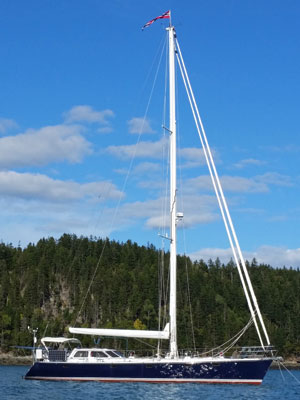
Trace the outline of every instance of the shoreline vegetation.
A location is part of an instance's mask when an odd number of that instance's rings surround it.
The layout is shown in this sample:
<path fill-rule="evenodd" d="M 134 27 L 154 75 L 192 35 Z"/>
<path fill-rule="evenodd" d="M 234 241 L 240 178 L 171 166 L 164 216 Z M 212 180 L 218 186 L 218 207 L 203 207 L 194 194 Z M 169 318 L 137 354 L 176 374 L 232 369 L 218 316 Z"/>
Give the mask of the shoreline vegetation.
<path fill-rule="evenodd" d="M 58 239 L 50 238 L 40 240 L 35 244 L 30 244 L 25 248 L 0 243 L 0 349 L 3 354 L 10 353 L 15 346 L 32 346 L 32 329 L 38 329 L 38 337 L 51 336 L 64 336 L 68 334 L 67 326 L 96 327 L 123 329 L 143 329 L 154 330 L 165 325 L 168 319 L 168 272 L 169 254 L 151 245 L 141 246 L 129 240 L 124 243 L 92 237 L 79 237 L 75 235 L 65 234 Z M 206 261 L 193 261 L 187 256 L 178 254 L 178 344 L 180 349 L 212 349 L 227 341 L 248 324 L 250 317 L 236 266 L 232 261 L 224 265 L 219 259 Z M 247 266 L 272 344 L 279 355 L 288 360 L 299 359 L 300 351 L 300 268 L 273 268 L 269 265 L 258 264 L 254 258 Z M 253 323 L 243 337 L 242 346 L 257 346 L 257 336 Z M 124 348 L 124 339 L 102 339 L 101 347 Z M 127 347 L 136 351 L 145 349 L 144 344 L 128 339 Z M 0 363 L 22 362 L 23 358 L 2 356 Z M 82 346 L 91 346 L 91 338 L 81 337 Z M 168 344 L 163 342 L 161 350 L 168 351 Z M 155 349 L 157 343 L 149 341 L 149 346 Z M 161 301 L 161 313 L 159 309 L 159 297 Z"/>

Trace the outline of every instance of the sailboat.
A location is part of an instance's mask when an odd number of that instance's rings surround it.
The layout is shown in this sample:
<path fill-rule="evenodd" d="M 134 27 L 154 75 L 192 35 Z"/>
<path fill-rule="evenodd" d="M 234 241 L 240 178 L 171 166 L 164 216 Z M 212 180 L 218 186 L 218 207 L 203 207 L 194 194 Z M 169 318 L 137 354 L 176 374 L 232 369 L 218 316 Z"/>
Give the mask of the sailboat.
<path fill-rule="evenodd" d="M 169 79 L 169 113 L 170 117 L 168 130 L 170 142 L 170 226 L 168 239 L 170 243 L 170 282 L 169 305 L 169 321 L 163 330 L 153 331 L 142 330 L 108 329 L 69 327 L 69 333 L 77 335 L 85 335 L 145 339 L 169 340 L 169 352 L 165 355 L 158 354 L 150 357 L 140 357 L 124 354 L 114 349 L 104 348 L 81 348 L 78 338 L 48 337 L 41 339 L 42 346 L 33 350 L 34 362 L 24 379 L 93 381 L 110 382 L 207 383 L 260 384 L 275 357 L 246 267 L 236 236 L 203 126 L 200 117 L 176 35 L 175 29 L 172 25 L 170 11 L 150 21 L 143 28 L 152 24 L 155 20 L 169 18 L 170 24 L 166 29 L 168 37 Z M 180 355 L 177 344 L 176 305 L 176 295 L 177 245 L 176 232 L 178 221 L 183 215 L 177 212 L 176 157 L 175 60 L 177 60 L 188 95 L 197 128 L 231 246 L 251 315 L 251 321 L 255 326 L 260 344 L 256 347 L 245 347 L 238 352 L 226 356 L 226 347 L 217 353 L 203 354 L 186 354 Z M 234 344 L 242 336 L 243 331 L 234 340 Z"/>

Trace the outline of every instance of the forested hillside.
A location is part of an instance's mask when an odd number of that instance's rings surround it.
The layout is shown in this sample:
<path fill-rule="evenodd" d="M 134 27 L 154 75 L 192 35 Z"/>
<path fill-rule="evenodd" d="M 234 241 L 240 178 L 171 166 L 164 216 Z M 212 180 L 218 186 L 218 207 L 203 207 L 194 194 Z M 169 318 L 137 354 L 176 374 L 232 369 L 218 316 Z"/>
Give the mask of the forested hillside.
<path fill-rule="evenodd" d="M 165 312 L 167 307 L 164 301 L 168 287 L 168 254 L 163 254 L 152 246 L 144 247 L 131 242 L 121 243 L 102 239 L 77 237 L 73 235 L 63 235 L 59 240 L 51 238 L 41 240 L 35 245 L 31 244 L 23 249 L 0 243 L 0 332 L 1 348 L 5 350 L 14 345 L 31 345 L 33 339 L 27 327 L 39 328 L 39 337 L 45 336 L 66 335 L 69 324 L 75 326 L 158 329 L 159 320 L 164 328 L 163 311 L 159 319 L 158 306 L 160 296 Z M 193 332 L 194 330 L 196 348 L 208 348 L 224 342 L 244 327 L 250 318 L 237 271 L 233 263 L 222 265 L 218 260 L 207 264 L 202 261 L 193 263 L 188 257 L 178 256 L 178 339 L 180 348 L 193 348 Z M 249 271 L 256 293 L 272 342 L 284 356 L 300 352 L 300 271 L 292 269 L 274 269 L 266 265 L 257 265 L 254 260 L 249 266 Z M 258 344 L 254 328 L 250 328 L 244 339 L 248 344 Z M 84 338 L 85 343 L 90 343 L 91 338 Z M 130 346 L 136 346 L 132 340 Z"/>

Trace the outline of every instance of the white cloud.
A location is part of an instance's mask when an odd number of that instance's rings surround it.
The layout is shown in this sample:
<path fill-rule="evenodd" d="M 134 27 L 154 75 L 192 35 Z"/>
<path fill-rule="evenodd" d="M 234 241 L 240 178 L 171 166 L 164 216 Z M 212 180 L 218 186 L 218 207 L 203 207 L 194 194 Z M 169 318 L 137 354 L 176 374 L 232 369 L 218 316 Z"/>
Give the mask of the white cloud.
<path fill-rule="evenodd" d="M 251 178 L 225 176 L 220 177 L 222 187 L 224 191 L 239 192 L 268 192 L 268 187 L 265 183 L 261 182 L 257 182 Z M 203 175 L 198 177 L 190 179 L 187 186 L 190 191 L 201 190 L 213 190 L 213 187 L 210 176 L 206 175 Z"/>
<path fill-rule="evenodd" d="M 152 176 L 153 180 L 156 174 L 157 176 L 157 172 L 161 172 L 161 166 L 159 163 L 149 162 L 143 162 L 138 164 L 130 171 L 131 176 L 132 175 L 137 176 L 143 175 L 142 176 L 148 175 Z M 122 168 L 118 169 L 116 169 L 113 171 L 119 174 L 124 175 L 128 174 L 128 168 Z M 139 186 L 143 187 L 143 183 Z M 149 182 L 149 179 L 147 179 L 147 182 Z"/>
<path fill-rule="evenodd" d="M 155 179 L 152 175 L 152 178 L 150 179 L 144 179 L 144 180 L 139 182 L 138 185 L 140 188 L 145 189 L 151 190 L 155 190 L 159 189 L 160 190 L 165 189 L 166 192 L 166 187 L 169 187 L 169 185 L 161 179 L 161 176 L 159 179 Z"/>
<path fill-rule="evenodd" d="M 195 167 L 201 165 L 205 165 L 206 163 L 205 157 L 204 154 L 203 149 L 199 148 L 181 148 L 179 152 L 179 156 L 187 162 L 183 165 L 184 168 L 188 168 Z"/>
<path fill-rule="evenodd" d="M 144 162 L 139 164 L 132 170 L 133 174 L 138 175 L 151 174 L 156 172 L 161 171 L 161 166 L 157 163 L 148 162 Z"/>
<path fill-rule="evenodd" d="M 266 246 L 261 246 L 258 250 L 252 253 L 253 255 L 259 263 L 263 263 L 263 262 L 275 267 L 284 267 L 282 266 L 291 267 L 289 266 L 296 267 L 300 267 L 300 248 L 296 249 L 289 249 L 284 247 L 280 247 L 270 246 L 264 245 Z"/>
<path fill-rule="evenodd" d="M 273 222 L 282 222 L 287 221 L 289 220 L 289 216 L 287 215 L 274 215 L 270 217 L 269 216 L 268 221 Z"/>
<path fill-rule="evenodd" d="M 107 109 L 100 111 L 94 110 L 91 106 L 87 105 L 79 105 L 73 107 L 68 111 L 63 114 L 65 122 L 68 123 L 84 122 L 87 123 L 97 123 L 102 125 L 109 126 L 109 118 L 114 117 L 114 113 L 111 109 Z"/>
<path fill-rule="evenodd" d="M 178 230 L 182 227 L 189 228 L 196 226 L 200 224 L 206 224 L 214 221 L 220 217 L 209 210 L 205 210 L 202 214 L 202 210 L 198 215 L 196 212 L 192 213 L 188 211 L 184 214 L 184 218 L 178 225 Z M 145 226 L 152 229 L 153 228 L 157 229 L 163 226 L 163 220 L 168 228 L 169 218 L 162 217 L 160 214 L 155 216 L 149 216 L 145 222 Z"/>
<path fill-rule="evenodd" d="M 189 254 L 189 257 L 194 261 L 204 259 L 202 260 L 207 261 L 210 259 L 214 260 L 218 257 L 221 261 L 221 262 L 225 263 L 229 262 L 231 258 L 233 258 L 232 252 L 230 248 L 226 249 L 216 248 L 202 248 L 204 249 L 200 249 L 195 252 Z"/>
<path fill-rule="evenodd" d="M 251 262 L 255 258 L 258 263 L 262 263 L 270 265 L 270 266 L 279 268 L 284 267 L 294 267 L 292 268 L 300 267 L 300 248 L 290 249 L 283 247 L 269 246 L 265 245 L 260 247 L 255 251 L 252 252 L 248 251 L 244 251 L 243 254 L 244 258 Z M 205 248 L 189 254 L 192 260 L 198 260 L 203 259 L 205 262 L 209 259 L 215 260 L 218 256 L 222 263 L 228 263 L 233 257 L 232 252 L 230 248 L 226 249 L 210 248 Z"/>
<path fill-rule="evenodd" d="M 14 120 L 10 119 L 0 118 L 0 133 L 6 133 L 8 130 L 13 129 L 18 127 L 18 125 Z"/>
<path fill-rule="evenodd" d="M 284 153 L 296 153 L 300 152 L 300 146 L 296 144 L 286 144 L 288 145 L 276 146 L 269 146 L 263 147 L 261 148 L 266 149 L 273 152 Z"/>
<path fill-rule="evenodd" d="M 266 163 L 266 161 L 254 159 L 250 158 L 251 159 L 246 159 L 242 160 L 235 164 L 234 163 L 234 167 L 240 169 L 244 168 L 248 166 L 258 166 L 265 165 Z"/>
<path fill-rule="evenodd" d="M 68 161 L 72 163 L 80 162 L 84 156 L 91 153 L 91 144 L 80 134 L 83 130 L 82 126 L 72 125 L 68 126 L 64 125 L 57 125 L 44 127 L 38 130 L 29 130 L 23 133 L 13 136 L 7 136 L 0 139 L 0 168 L 12 168 L 30 166 L 40 166 L 45 165 L 51 162 Z"/>
<path fill-rule="evenodd" d="M 185 163 L 181 166 L 184 168 L 191 168 L 196 167 L 200 165 L 206 165 L 206 161 L 203 149 L 201 148 L 193 147 L 195 148 L 185 148 L 179 149 L 179 159 L 185 160 Z M 215 163 L 219 163 L 219 155 L 217 151 L 211 148 L 211 152 Z"/>
<path fill-rule="evenodd" d="M 179 196 L 177 210 L 184 213 L 184 217 L 183 222 L 185 227 L 191 227 L 195 226 L 199 224 L 206 224 L 216 220 L 220 218 L 220 214 L 218 210 L 217 200 L 215 196 L 207 195 L 183 195 Z"/>
<path fill-rule="evenodd" d="M 257 181 L 255 178 L 246 178 L 238 176 L 223 176 L 219 179 L 221 179 L 221 183 L 224 190 L 226 190 L 234 192 L 247 192 L 245 193 L 254 192 L 268 192 L 269 189 L 266 183 L 262 181 L 262 182 Z"/>
<path fill-rule="evenodd" d="M 128 125 L 129 133 L 134 134 L 150 134 L 155 133 L 155 132 L 150 125 L 150 121 L 146 118 L 135 117 L 128 121 Z"/>
<path fill-rule="evenodd" d="M 184 191 L 190 193 L 194 193 L 200 191 L 209 190 L 209 191 L 213 190 L 213 187 L 210 176 L 206 175 L 202 175 L 195 178 L 192 178 L 188 180 L 186 185 L 185 186 Z"/>
<path fill-rule="evenodd" d="M 131 225 L 141 221 L 143 221 L 144 227 L 157 229 L 161 227 L 164 220 L 168 225 L 169 221 L 169 217 L 163 216 L 163 210 L 167 210 L 169 206 L 168 199 L 158 198 L 145 201 L 139 201 L 123 204 L 118 211 L 117 222 L 118 220 L 118 228 L 122 225 Z M 181 212 L 184 211 L 184 227 L 190 227 L 195 226 L 198 224 L 206 224 L 219 218 L 219 214 L 214 213 L 216 202 L 214 196 L 191 196 L 185 198 L 184 201 L 185 206 L 183 210 L 180 206 L 180 201 L 177 210 Z M 197 204 L 197 208 L 195 211 L 195 204 Z M 180 228 L 183 224 L 179 226 Z"/>
<path fill-rule="evenodd" d="M 158 159 L 162 158 L 162 154 L 168 154 L 168 145 L 169 141 L 167 137 L 164 137 L 158 141 L 141 141 L 136 144 L 131 145 L 111 146 L 107 147 L 106 151 L 111 154 L 119 158 L 123 159 L 127 159 L 133 157 L 133 156 L 141 158 L 153 158 Z M 179 151 L 180 157 L 185 162 L 183 165 L 184 168 L 189 167 L 193 167 L 205 164 L 205 160 L 203 150 L 198 148 L 184 148 Z"/>
<path fill-rule="evenodd" d="M 168 154 L 169 148 L 169 140 L 167 137 L 163 137 L 158 141 L 141 141 L 135 144 L 131 145 L 110 146 L 105 150 L 109 153 L 121 159 L 125 159 L 132 158 L 133 156 L 141 158 L 149 158 L 162 159 L 163 154 Z M 206 164 L 205 157 L 202 148 L 183 148 L 179 150 L 179 163 L 181 160 L 181 168 L 191 168 Z M 216 162 L 218 162 L 219 157 L 216 151 L 212 150 L 213 155 Z"/>
<path fill-rule="evenodd" d="M 111 199 L 118 199 L 123 194 L 111 183 L 106 181 L 92 182 L 81 184 L 71 181 L 55 180 L 45 175 L 39 174 L 23 173 L 19 173 L 11 171 L 0 171 L 0 189 L 1 197 L 8 197 L 26 200 L 45 201 L 61 203 L 73 201 L 78 201 L 84 199 L 91 199 L 97 201 Z"/>
<path fill-rule="evenodd" d="M 99 129 L 98 127 L 97 132 L 102 133 L 111 133 L 113 130 L 114 129 L 110 126 L 105 126 L 100 128 Z"/>
<path fill-rule="evenodd" d="M 274 185 L 288 187 L 293 186 L 290 177 L 283 175 L 275 173 L 270 172 L 263 175 L 254 176 L 253 178 L 247 178 L 239 176 L 227 176 L 225 175 L 220 177 L 221 184 L 224 191 L 230 192 L 251 193 L 261 193 L 270 191 L 269 185 Z M 202 190 L 213 190 L 213 187 L 210 176 L 206 175 L 203 175 L 189 180 L 188 181 L 187 187 L 189 191 Z"/>
<path fill-rule="evenodd" d="M 280 174 L 275 172 L 268 172 L 263 175 L 256 176 L 255 179 L 258 181 L 265 183 L 265 184 L 282 186 L 289 187 L 293 186 L 293 184 L 290 177 L 285 175 Z"/>
<path fill-rule="evenodd" d="M 52 236 L 57 237 L 65 233 L 74 233 L 78 235 L 86 235 L 107 236 L 111 231 L 111 220 L 114 214 L 114 209 L 112 208 L 105 212 L 107 205 L 118 202 L 118 200 L 125 195 L 113 184 L 109 181 L 97 181 L 85 183 L 57 180 L 41 174 L 19 173 L 11 171 L 7 172 L 3 171 L 0 174 L 0 218 L 5 229 L 2 233 L 6 237 L 0 236 L 0 240 L 17 245 L 20 239 L 22 247 L 30 242 L 35 242 L 42 237 Z"/>
<path fill-rule="evenodd" d="M 136 144 L 132 145 L 111 146 L 107 147 L 106 151 L 110 154 L 118 158 L 125 159 L 131 158 L 134 156 L 140 158 L 152 158 L 157 159 L 161 158 L 162 154 L 163 154 L 163 150 L 166 144 L 166 140 L 164 138 L 159 141 L 154 142 L 148 141 L 142 141 Z"/>
<path fill-rule="evenodd" d="M 26 245 L 30 242 L 36 242 L 43 237 L 47 237 L 51 236 L 58 237 L 65 233 L 69 233 L 88 236 L 92 235 L 107 236 L 108 232 L 99 223 L 101 220 L 101 209 L 98 204 L 93 207 L 89 204 L 84 204 L 84 202 L 67 202 L 63 203 L 47 202 L 43 200 L 24 200 L 20 198 L 14 200 L 1 198 L 0 201 L 1 208 L 0 213 L 1 221 L 5 227 L 5 237 L 0 235 L 0 240 L 17 245 L 20 240 L 22 246 Z M 4 234 L 2 229 L 2 235 Z"/>

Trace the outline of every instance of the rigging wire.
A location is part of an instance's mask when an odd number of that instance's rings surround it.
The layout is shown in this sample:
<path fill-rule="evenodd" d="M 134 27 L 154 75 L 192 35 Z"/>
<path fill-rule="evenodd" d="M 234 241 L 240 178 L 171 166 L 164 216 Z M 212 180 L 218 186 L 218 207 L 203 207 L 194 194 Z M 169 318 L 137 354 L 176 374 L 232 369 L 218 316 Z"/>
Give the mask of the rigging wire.
<path fill-rule="evenodd" d="M 280 363 L 279 361 L 277 362 L 280 373 L 283 380 L 284 382 L 285 380 L 284 375 L 283 375 Z"/>
<path fill-rule="evenodd" d="M 117 204 L 114 211 L 109 227 L 108 232 L 112 232 L 118 214 L 125 189 L 131 172 L 136 155 L 139 142 L 140 142 L 141 136 L 143 132 L 143 128 L 145 123 L 149 108 L 151 102 L 159 71 L 163 53 L 164 55 L 164 49 L 166 45 L 166 40 L 164 40 L 164 43 L 160 51 L 160 55 L 154 79 L 148 100 L 142 123 L 140 129 L 134 149 L 132 153 L 131 159 L 129 165 L 118 200 Z M 81 313 L 90 291 L 98 270 L 101 263 L 104 252 L 109 239 L 107 238 L 104 244 L 91 280 L 85 295 L 79 311 L 76 317 L 74 324 L 76 323 Z"/>
<path fill-rule="evenodd" d="M 165 181 L 164 194 L 162 191 L 162 197 L 163 199 L 162 203 L 161 218 L 161 225 L 160 229 L 162 233 L 162 237 L 166 235 L 167 225 L 166 221 L 167 215 L 167 208 L 168 200 L 167 202 L 168 194 L 167 196 L 168 190 L 168 185 L 167 178 L 169 174 L 169 161 L 170 157 L 169 146 L 163 145 L 163 152 L 162 157 L 163 155 L 162 172 L 163 180 Z M 166 131 L 164 128 L 166 125 L 167 103 L 167 99 L 168 77 L 168 53 L 166 50 L 165 71 L 164 94 L 163 110 L 162 121 L 163 143 L 166 144 Z M 169 44 L 166 42 L 166 46 Z M 165 152 L 165 148 L 167 149 Z"/>
<path fill-rule="evenodd" d="M 191 327 L 192 338 L 194 350 L 196 349 L 196 345 L 194 327 L 192 310 L 190 290 L 189 275 L 186 256 L 187 252 L 186 235 L 186 231 L 184 221 L 184 217 L 181 222 L 183 226 L 183 241 L 185 261 L 186 282 L 187 284 L 187 294 L 189 310 Z M 182 162 L 181 151 L 178 152 L 179 164 L 178 162 L 179 172 L 179 190 L 180 200 L 181 206 L 180 206 L 183 213 L 185 215 L 183 196 L 183 192 L 182 187 L 183 189 L 182 168 Z M 177 116 L 177 134 L 178 144 L 179 150 L 181 149 L 180 121 Z M 179 109 L 179 101 L 177 101 L 177 115 L 180 116 Z M 178 92 L 178 84 L 176 85 L 177 91 L 177 99 L 179 99 Z M 176 79 L 178 79 L 178 74 L 176 74 Z"/>
<path fill-rule="evenodd" d="M 247 270 L 234 229 L 227 205 L 220 182 L 212 156 L 210 148 L 208 144 L 205 132 L 190 83 L 178 42 L 176 39 L 177 50 L 176 55 L 190 104 L 201 143 L 202 145 L 207 164 L 215 191 L 226 230 L 238 270 L 251 315 L 252 315 L 259 339 L 262 347 L 264 348 L 264 344 L 261 335 L 255 316 L 254 310 L 256 310 L 268 345 L 270 344 L 269 338 L 263 321 L 257 301 Z M 241 272 L 240 262 L 242 263 L 243 273 Z M 243 274 L 244 273 L 248 287 L 246 285 Z M 249 295 L 248 290 L 250 291 L 251 297 Z M 234 239 L 235 245 L 232 243 Z"/>
<path fill-rule="evenodd" d="M 163 281 L 164 271 L 164 248 L 162 248 L 160 252 L 158 254 L 158 296 L 159 294 L 158 301 L 158 331 L 160 331 L 161 327 L 161 315 L 162 303 L 163 285 L 164 279 Z M 161 340 L 158 340 L 157 347 L 157 354 L 161 354 L 160 353 Z"/>
<path fill-rule="evenodd" d="M 74 323 L 75 325 L 80 316 L 83 308 L 91 289 L 93 283 L 97 273 L 99 267 L 101 263 L 102 258 L 107 244 L 109 239 L 107 238 L 104 243 L 95 269 L 91 280 L 89 284 L 88 288 L 86 292 L 80 308 L 75 319 Z"/>
<path fill-rule="evenodd" d="M 98 196 L 98 204 L 104 200 L 102 199 L 107 199 L 112 189 L 112 185 L 110 183 L 106 182 L 105 182 L 103 186 L 104 186 L 102 193 Z M 95 228 L 97 228 L 102 220 L 105 209 L 104 204 L 103 202 L 100 212 L 97 217 L 96 213 L 96 209 L 94 212 L 92 216 L 91 217 L 92 220 Z"/>
<path fill-rule="evenodd" d="M 190 316 L 192 335 L 194 350 L 196 347 L 195 335 L 193 318 L 192 309 L 191 299 L 190 288 L 189 277 L 187 261 L 186 254 L 186 241 L 185 228 L 183 228 L 184 243 L 185 253 L 184 251 L 185 261 L 186 276 L 187 284 L 187 291 L 189 307 Z"/>
<path fill-rule="evenodd" d="M 164 94 L 163 109 L 162 120 L 162 132 L 164 147 L 163 145 L 162 164 L 162 171 L 163 181 L 165 184 L 162 188 L 162 193 L 160 197 L 162 198 L 161 205 L 161 223 L 158 234 L 161 238 L 161 253 L 160 263 L 158 267 L 160 272 L 159 291 L 159 325 L 158 330 L 160 330 L 160 322 L 162 317 L 162 323 L 164 327 L 167 320 L 167 314 L 166 303 L 168 294 L 167 293 L 168 283 L 166 286 L 165 283 L 164 261 L 165 255 L 165 238 L 167 238 L 167 218 L 168 196 L 168 186 L 169 166 L 169 161 L 170 157 L 169 146 L 164 146 L 167 142 L 166 137 L 166 128 L 165 130 L 167 115 L 167 101 L 168 79 L 168 51 L 166 51 L 165 65 L 165 69 Z M 159 340 L 157 347 L 157 354 L 160 354 L 161 340 Z M 161 310 L 163 306 L 163 314 L 161 317 Z M 166 48 L 168 45 L 168 41 L 166 41 Z"/>
<path fill-rule="evenodd" d="M 279 361 L 278 362 L 291 376 L 295 379 L 298 384 L 300 384 L 300 380 L 284 365 L 285 364 Z"/>
<path fill-rule="evenodd" d="M 164 285 L 164 265 L 165 243 L 164 237 L 166 237 L 166 220 L 167 198 L 167 182 L 163 188 L 162 186 L 162 193 L 160 197 L 164 200 L 161 203 L 161 216 L 160 220 L 161 222 L 158 234 L 160 235 L 162 240 L 160 256 L 158 267 L 159 275 L 159 311 L 158 326 L 158 330 L 160 330 L 162 299 L 165 300 Z M 167 93 L 167 53 L 166 51 L 165 72 L 164 95 L 162 122 L 162 128 L 166 125 Z M 165 152 L 165 146 L 163 146 L 162 161 L 162 171 L 163 181 L 166 182 L 168 174 L 168 162 L 165 160 L 169 158 L 168 150 Z M 165 129 L 162 129 L 163 142 L 166 143 L 166 136 Z M 160 339 L 158 342 L 158 346 L 160 346 Z"/>
<path fill-rule="evenodd" d="M 167 41 L 165 37 L 163 36 L 159 45 L 157 49 L 156 53 L 154 57 L 146 77 L 142 86 L 141 92 L 140 96 L 142 97 L 142 93 L 143 93 L 149 80 L 155 65 L 157 62 L 158 57 L 159 59 L 159 60 L 158 64 L 160 65 L 161 58 L 163 53 L 166 46 Z M 140 104 L 140 101 L 138 101 L 138 104 Z"/>
<path fill-rule="evenodd" d="M 132 338 L 135 340 L 154 349 L 157 347 L 153 345 L 151 345 L 151 344 L 144 341 L 138 338 Z"/>
<path fill-rule="evenodd" d="M 204 355 L 212 353 L 217 351 L 217 349 L 219 353 L 221 352 L 224 354 L 230 350 L 238 341 L 250 327 L 251 326 L 253 322 L 253 318 L 251 317 L 247 324 L 237 333 L 231 338 L 227 341 L 220 345 L 206 352 L 201 353 L 201 355 Z M 226 347 L 224 349 L 224 346 L 228 344 L 229 342 L 230 344 Z"/>

